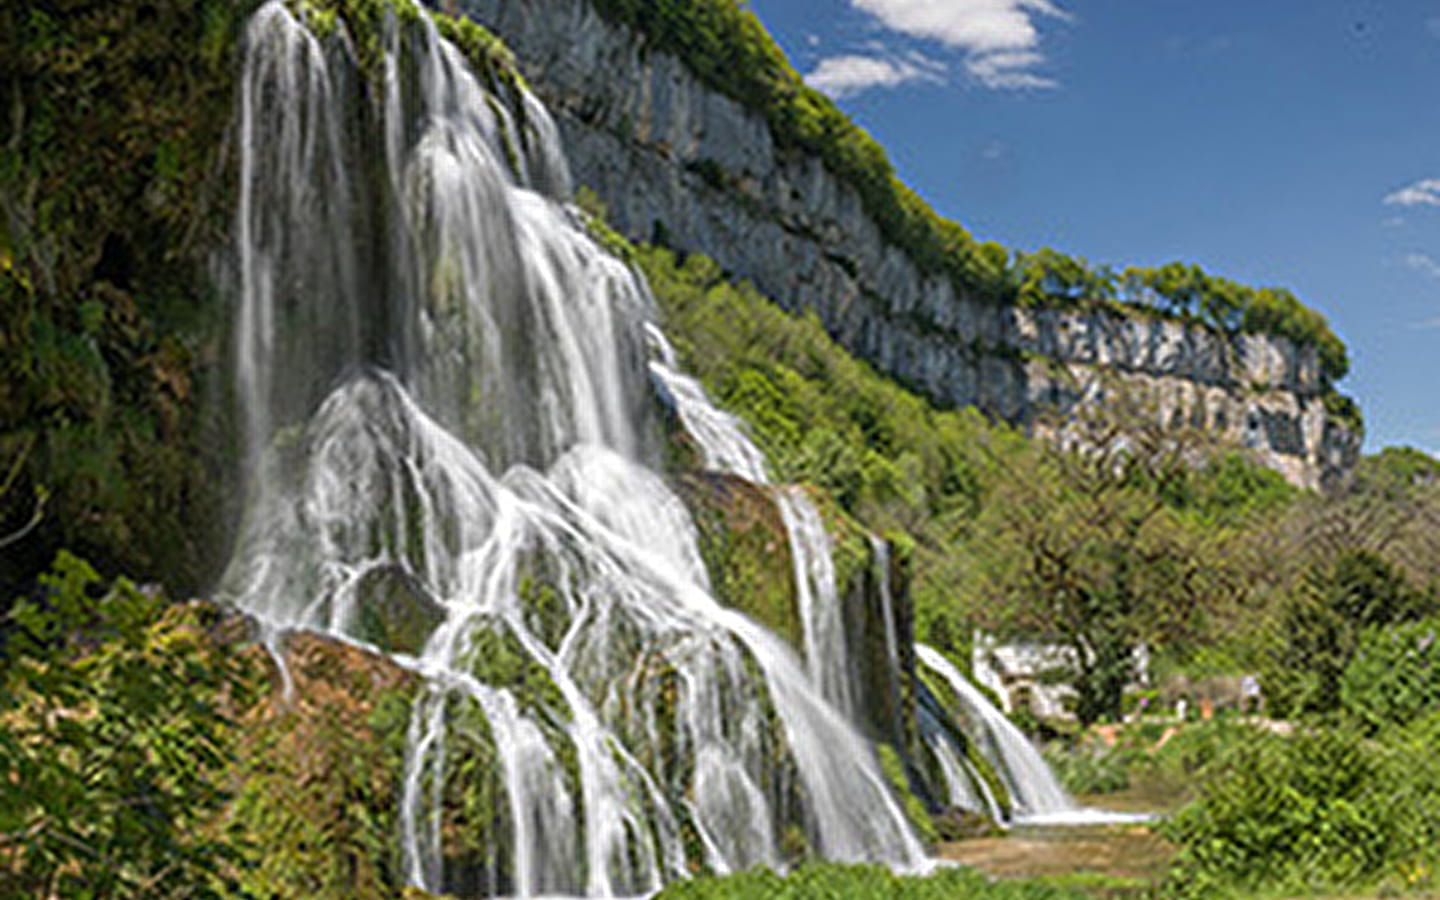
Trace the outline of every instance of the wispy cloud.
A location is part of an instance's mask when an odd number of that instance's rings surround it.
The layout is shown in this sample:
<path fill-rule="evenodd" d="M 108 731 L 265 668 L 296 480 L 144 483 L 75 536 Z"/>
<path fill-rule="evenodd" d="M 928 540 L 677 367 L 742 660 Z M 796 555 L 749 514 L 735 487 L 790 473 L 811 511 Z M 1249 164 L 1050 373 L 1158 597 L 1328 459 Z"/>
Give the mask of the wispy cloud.
<path fill-rule="evenodd" d="M 1440 263 L 1427 254 L 1419 252 L 1411 252 L 1402 258 L 1403 264 L 1409 268 L 1437 281 L 1440 281 Z M 1440 328 L 1440 316 L 1435 316 L 1410 324 L 1410 330 L 1431 330 Z"/>
<path fill-rule="evenodd" d="M 910 37 L 931 40 L 964 54 L 964 70 L 979 83 L 991 89 L 1039 89 L 1056 87 L 1058 81 L 1036 71 L 1046 60 L 1040 49 L 1039 19 L 1050 18 L 1070 21 L 1070 15 L 1050 0 L 850 0 L 853 6 L 875 17 L 884 27 Z M 908 67 L 892 59 L 846 55 L 824 60 L 807 81 L 840 97 L 831 85 L 844 85 L 844 93 L 854 93 L 872 86 L 888 86 L 926 78 L 924 67 Z"/>
<path fill-rule="evenodd" d="M 1425 178 L 1392 192 L 1384 197 L 1383 202 L 1387 205 L 1409 207 L 1426 205 L 1431 206 L 1440 206 L 1440 178 Z"/>
<path fill-rule="evenodd" d="M 1044 89 L 1058 86 L 1058 82 L 1051 78 L 1039 75 L 1031 69 L 1043 61 L 1041 54 L 1031 51 L 1015 51 L 984 54 L 970 57 L 966 62 L 967 71 L 982 84 L 993 89 Z"/>
<path fill-rule="evenodd" d="M 912 54 L 907 57 L 886 57 L 853 54 L 823 59 L 805 79 L 811 86 L 835 98 L 845 97 L 876 87 L 892 88 L 906 83 L 921 82 L 940 83 L 943 75 L 943 66 L 918 54 Z"/>
<path fill-rule="evenodd" d="M 1437 280 L 1440 280 L 1440 263 L 1424 253 L 1413 252 L 1406 255 L 1403 259 L 1404 264 L 1410 268 Z"/>

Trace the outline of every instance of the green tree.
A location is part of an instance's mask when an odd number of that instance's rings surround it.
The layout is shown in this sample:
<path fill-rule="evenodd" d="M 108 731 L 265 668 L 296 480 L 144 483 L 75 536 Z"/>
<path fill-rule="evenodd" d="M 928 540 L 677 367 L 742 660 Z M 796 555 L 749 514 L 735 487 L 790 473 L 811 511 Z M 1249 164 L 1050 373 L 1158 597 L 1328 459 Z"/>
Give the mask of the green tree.
<path fill-rule="evenodd" d="M 1387 726 L 1412 722 L 1425 714 L 1440 711 L 1440 627 L 1440 620 L 1431 618 L 1398 625 L 1366 629 L 1359 639 L 1355 654 L 1343 672 L 1340 685 L 1341 701 L 1348 717 L 1360 722 L 1372 734 Z"/>
<path fill-rule="evenodd" d="M 1279 714 L 1332 713 L 1340 710 L 1342 675 L 1355 657 L 1363 631 L 1418 619 L 1433 609 L 1431 599 L 1412 588 L 1396 568 L 1376 553 L 1358 550 L 1346 552 L 1332 562 L 1317 561 L 1309 570 L 1284 607 L 1279 620 L 1279 637 L 1266 682 L 1272 709 Z"/>
<path fill-rule="evenodd" d="M 1121 717 L 1122 691 L 1132 676 L 1132 653 L 1141 643 L 1174 639 L 1196 632 L 1215 599 L 1230 594 L 1208 530 L 1189 526 L 1166 502 L 1167 488 L 1187 476 L 1187 454 L 1193 448 L 1159 425 L 1157 417 L 1134 404 L 1122 413 L 1089 412 L 1062 428 L 1054 441 L 1035 441 L 1026 453 L 1007 459 L 968 545 L 971 583 L 979 588 L 977 619 L 994 630 L 1056 639 L 1070 649 L 1073 661 L 1070 677 L 1078 695 L 1076 714 L 1083 724 Z"/>

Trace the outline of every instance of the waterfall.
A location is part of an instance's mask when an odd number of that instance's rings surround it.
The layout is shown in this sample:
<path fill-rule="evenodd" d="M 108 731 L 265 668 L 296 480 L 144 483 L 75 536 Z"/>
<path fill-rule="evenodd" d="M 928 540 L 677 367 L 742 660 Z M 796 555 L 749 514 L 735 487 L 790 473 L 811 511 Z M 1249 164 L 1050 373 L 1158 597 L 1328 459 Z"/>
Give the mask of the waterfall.
<path fill-rule="evenodd" d="M 850 662 L 846 647 L 842 606 L 837 588 L 831 541 L 818 510 L 801 487 L 788 487 L 777 490 L 775 498 L 790 541 L 801 621 L 803 629 L 807 663 L 812 682 L 818 686 L 824 696 L 852 720 L 856 713 L 852 687 Z"/>
<path fill-rule="evenodd" d="M 870 540 L 881 604 L 881 610 L 885 632 L 885 645 L 889 664 L 892 671 L 897 673 L 901 672 L 901 665 L 892 591 L 890 585 L 890 559 L 888 542 L 871 534 Z"/>
<path fill-rule="evenodd" d="M 924 856 L 869 749 L 841 712 L 815 656 L 843 655 L 820 618 L 806 623 L 811 672 L 779 638 L 712 598 L 688 511 L 649 465 L 651 381 L 646 375 L 646 336 L 660 340 L 644 285 L 588 238 L 565 203 L 569 181 L 548 113 L 520 85 L 475 73 L 418 8 L 388 18 L 376 71 L 361 71 L 342 35 L 318 36 L 278 0 L 270 0 L 248 22 L 237 114 L 241 186 L 236 218 L 235 370 L 251 474 L 250 500 L 221 593 L 272 631 L 306 628 L 387 651 L 374 623 L 385 615 L 429 624 L 423 643 L 387 652 L 423 678 L 409 727 L 399 834 L 409 881 L 435 893 L 456 887 L 517 895 L 643 895 L 699 866 L 722 872 L 786 862 L 780 847 L 798 832 L 818 856 L 917 867 Z M 804 495 L 791 495 L 811 579 L 820 582 L 823 529 Z M 482 823 L 452 818 L 455 793 L 494 782 L 499 790 Z M 749 444 L 715 449 L 717 464 L 761 481 L 764 467 Z M 457 828 L 484 828 L 485 858 L 457 873 Z M 726 421 L 697 390 L 680 408 L 713 424 Z M 815 615 L 839 615 L 837 602 L 817 593 Z M 672 393 L 685 385 L 665 362 Z"/>
<path fill-rule="evenodd" d="M 945 680 L 971 720 L 972 727 L 966 731 L 977 740 L 981 752 L 994 768 L 1009 792 L 1019 820 L 1059 820 L 1073 815 L 1080 810 L 1060 785 L 1048 765 L 1022 732 L 991 704 L 981 692 L 939 652 L 923 644 L 916 644 L 918 660 Z"/>
<path fill-rule="evenodd" d="M 993 821 L 1000 823 L 1005 821 L 1003 810 L 990 787 L 971 762 L 956 752 L 949 741 L 943 735 L 936 735 L 928 744 L 938 763 L 945 783 L 947 800 L 950 806 L 988 814 Z"/>

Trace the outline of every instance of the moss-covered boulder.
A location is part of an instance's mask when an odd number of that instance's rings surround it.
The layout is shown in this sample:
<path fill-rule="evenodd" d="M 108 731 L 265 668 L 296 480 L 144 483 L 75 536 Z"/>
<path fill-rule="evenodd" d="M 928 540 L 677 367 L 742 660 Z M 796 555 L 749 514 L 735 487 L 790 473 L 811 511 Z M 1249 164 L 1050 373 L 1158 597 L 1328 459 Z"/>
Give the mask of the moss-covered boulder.
<path fill-rule="evenodd" d="M 713 472 L 691 472 L 678 478 L 678 492 L 689 508 L 698 529 L 701 556 L 705 562 L 716 596 L 724 603 L 743 612 L 771 629 L 797 649 L 803 648 L 804 635 L 795 588 L 792 557 L 782 517 L 768 489 L 732 475 Z"/>
<path fill-rule="evenodd" d="M 358 637 L 390 652 L 418 655 L 433 631 L 445 620 L 445 612 L 416 577 L 402 566 L 389 564 L 375 567 L 362 576 L 356 588 L 358 610 L 356 628 Z"/>

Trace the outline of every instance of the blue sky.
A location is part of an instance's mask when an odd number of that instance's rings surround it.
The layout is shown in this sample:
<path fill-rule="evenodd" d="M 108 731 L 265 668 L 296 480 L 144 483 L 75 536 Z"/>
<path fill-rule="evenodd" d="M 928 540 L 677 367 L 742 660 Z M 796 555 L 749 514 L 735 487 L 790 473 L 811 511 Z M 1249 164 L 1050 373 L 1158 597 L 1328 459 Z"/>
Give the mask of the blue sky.
<path fill-rule="evenodd" d="M 750 0 L 796 66 L 884 144 L 900 175 L 943 214 L 962 223 L 978 237 L 1029 250 L 1046 245 L 1102 263 L 1155 265 L 1177 258 L 1250 284 L 1287 286 L 1326 315 L 1350 348 L 1353 369 L 1341 387 L 1360 401 L 1368 422 L 1367 450 L 1403 443 L 1440 454 L 1440 0 Z"/>

